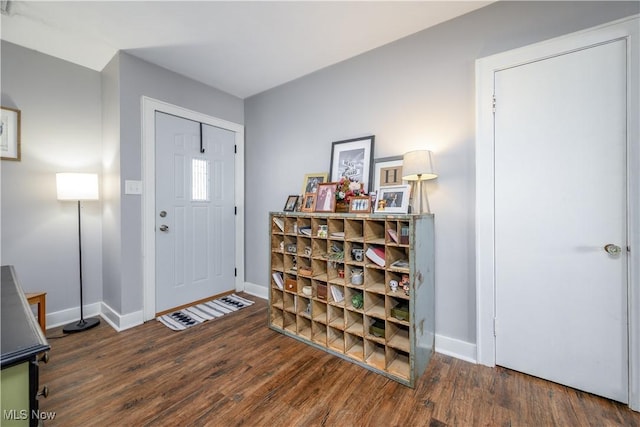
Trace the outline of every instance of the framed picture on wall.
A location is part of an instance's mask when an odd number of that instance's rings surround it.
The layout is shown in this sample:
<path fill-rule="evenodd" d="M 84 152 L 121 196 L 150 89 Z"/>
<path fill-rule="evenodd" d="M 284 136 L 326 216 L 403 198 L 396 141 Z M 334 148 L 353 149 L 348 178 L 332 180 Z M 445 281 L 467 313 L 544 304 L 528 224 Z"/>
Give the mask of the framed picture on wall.
<path fill-rule="evenodd" d="M 20 136 L 21 116 L 20 110 L 6 107 L 0 107 L 0 142 L 1 160 L 7 160 L 20 161 L 21 155 L 21 140 Z"/>
<path fill-rule="evenodd" d="M 364 192 L 368 192 L 374 186 L 370 186 L 371 178 L 375 136 L 372 135 L 365 137 L 332 142 L 331 161 L 329 179 L 335 182 L 339 181 L 341 177 L 345 176 L 354 181 L 363 183 Z"/>
<path fill-rule="evenodd" d="M 336 182 L 331 182 L 327 183 L 319 184 L 317 194 L 315 206 L 315 212 L 334 212 L 336 200 L 335 195 L 337 184 Z"/>
<path fill-rule="evenodd" d="M 318 185 L 322 183 L 327 182 L 328 178 L 328 173 L 311 173 L 305 175 L 304 179 L 303 184 L 302 194 L 313 193 L 317 192 Z"/>

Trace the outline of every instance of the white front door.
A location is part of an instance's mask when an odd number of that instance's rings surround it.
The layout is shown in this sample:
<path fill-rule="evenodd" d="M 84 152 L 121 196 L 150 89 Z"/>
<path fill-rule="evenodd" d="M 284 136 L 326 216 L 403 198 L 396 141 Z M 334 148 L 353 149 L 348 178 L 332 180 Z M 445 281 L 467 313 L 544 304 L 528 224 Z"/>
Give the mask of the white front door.
<path fill-rule="evenodd" d="M 156 312 L 161 312 L 235 289 L 234 273 L 235 248 L 234 189 L 234 132 L 226 130 L 156 111 L 156 195 Z"/>
<path fill-rule="evenodd" d="M 495 324 L 496 364 L 623 402 L 628 402 L 626 156 L 626 41 L 619 40 L 495 72 Z M 620 247 L 620 253 L 609 254 L 604 248 L 609 243 L 613 253 Z"/>

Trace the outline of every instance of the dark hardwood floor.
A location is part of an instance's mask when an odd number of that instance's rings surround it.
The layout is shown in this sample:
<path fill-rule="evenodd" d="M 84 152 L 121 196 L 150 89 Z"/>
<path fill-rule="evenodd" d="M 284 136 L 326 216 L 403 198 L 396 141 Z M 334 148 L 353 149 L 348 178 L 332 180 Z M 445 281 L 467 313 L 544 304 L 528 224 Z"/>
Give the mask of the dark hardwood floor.
<path fill-rule="evenodd" d="M 268 329 L 265 301 L 244 294 L 257 302 L 251 307 L 181 332 L 173 332 L 155 320 L 119 333 L 103 322 L 93 330 L 60 338 L 61 328 L 49 330 L 51 349 L 49 363 L 40 365 L 40 384 L 49 386 L 50 396 L 40 401 L 40 411 L 55 411 L 55 419 L 45 422 L 48 426 L 264 426 L 640 426 L 640 415 L 621 404 L 505 369 L 480 366 L 437 354 L 413 390 L 381 376 Z"/>

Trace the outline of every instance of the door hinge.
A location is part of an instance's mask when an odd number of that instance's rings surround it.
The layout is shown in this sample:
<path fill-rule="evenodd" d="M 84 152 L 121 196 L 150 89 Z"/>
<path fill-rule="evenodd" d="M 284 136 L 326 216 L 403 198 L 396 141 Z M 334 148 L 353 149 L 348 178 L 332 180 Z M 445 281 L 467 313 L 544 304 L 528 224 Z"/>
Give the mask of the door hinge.
<path fill-rule="evenodd" d="M 237 145 L 234 145 L 234 153 L 237 154 Z"/>
<path fill-rule="evenodd" d="M 234 215 L 237 215 L 237 206 L 234 206 Z"/>
<path fill-rule="evenodd" d="M 496 97 L 494 94 L 492 97 L 492 110 L 494 114 L 496 111 Z"/>
<path fill-rule="evenodd" d="M 495 316 L 493 319 L 493 334 L 495 338 L 497 336 L 496 331 L 496 324 L 497 322 Z"/>
<path fill-rule="evenodd" d="M 237 268 L 234 268 L 234 277 L 237 277 Z"/>

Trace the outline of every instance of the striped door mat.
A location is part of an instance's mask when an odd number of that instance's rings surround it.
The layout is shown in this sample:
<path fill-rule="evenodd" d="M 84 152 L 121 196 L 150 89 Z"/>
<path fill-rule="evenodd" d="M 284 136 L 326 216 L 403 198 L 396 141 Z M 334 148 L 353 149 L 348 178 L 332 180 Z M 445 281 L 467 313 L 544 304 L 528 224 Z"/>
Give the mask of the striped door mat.
<path fill-rule="evenodd" d="M 255 303 L 253 301 L 243 298 L 235 294 L 231 294 L 217 299 L 180 310 L 172 313 L 157 317 L 156 319 L 163 324 L 173 330 L 177 331 L 181 331 L 209 320 L 214 319 L 239 310 Z"/>

